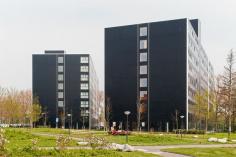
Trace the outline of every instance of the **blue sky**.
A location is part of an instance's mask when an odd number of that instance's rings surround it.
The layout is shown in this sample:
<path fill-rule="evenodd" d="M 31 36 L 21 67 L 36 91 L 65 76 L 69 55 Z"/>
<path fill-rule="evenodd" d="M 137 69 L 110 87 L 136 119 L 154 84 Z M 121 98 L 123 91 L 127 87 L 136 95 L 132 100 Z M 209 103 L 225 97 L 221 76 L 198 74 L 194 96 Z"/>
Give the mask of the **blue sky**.
<path fill-rule="evenodd" d="M 183 18 L 197 18 L 201 20 L 202 38 L 202 43 L 215 69 L 216 74 L 222 72 L 226 56 L 231 48 L 236 48 L 236 0 L 142 0 L 121 0 L 117 1 L 113 0 L 0 0 L 0 69 L 1 73 L 0 78 L 0 86 L 9 87 L 14 87 L 20 89 L 26 89 L 31 88 L 32 80 L 32 54 L 37 53 L 42 53 L 46 49 L 61 49 L 65 50 L 69 53 L 91 53 L 100 81 L 100 87 L 103 88 L 104 84 L 104 28 L 106 27 L 131 24 Z"/>

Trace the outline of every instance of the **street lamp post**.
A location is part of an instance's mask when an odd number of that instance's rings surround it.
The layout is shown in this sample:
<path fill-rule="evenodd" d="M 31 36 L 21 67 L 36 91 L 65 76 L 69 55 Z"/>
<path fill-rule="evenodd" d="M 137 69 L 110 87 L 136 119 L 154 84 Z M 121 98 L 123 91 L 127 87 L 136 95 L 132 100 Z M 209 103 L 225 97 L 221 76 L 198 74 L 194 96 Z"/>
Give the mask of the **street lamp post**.
<path fill-rule="evenodd" d="M 125 111 L 124 113 L 127 117 L 126 131 L 126 143 L 128 143 L 128 117 L 131 112 L 129 111 Z"/>
<path fill-rule="evenodd" d="M 44 112 L 41 114 L 44 115 L 44 127 L 46 127 L 46 122 L 47 114 L 48 113 Z"/>
<path fill-rule="evenodd" d="M 183 126 L 183 121 L 184 115 L 182 115 L 180 116 L 181 120 L 181 140 L 182 138 Z"/>
<path fill-rule="evenodd" d="M 72 124 L 72 114 L 67 114 L 68 117 L 70 117 L 69 129 L 69 133 L 70 135 L 70 131 Z"/>
<path fill-rule="evenodd" d="M 83 119 L 83 124 L 82 129 L 85 129 L 85 118 L 83 114 L 83 118 L 82 121 Z"/>
<path fill-rule="evenodd" d="M 59 119 L 60 118 L 56 117 L 56 128 L 58 128 L 58 125 Z"/>

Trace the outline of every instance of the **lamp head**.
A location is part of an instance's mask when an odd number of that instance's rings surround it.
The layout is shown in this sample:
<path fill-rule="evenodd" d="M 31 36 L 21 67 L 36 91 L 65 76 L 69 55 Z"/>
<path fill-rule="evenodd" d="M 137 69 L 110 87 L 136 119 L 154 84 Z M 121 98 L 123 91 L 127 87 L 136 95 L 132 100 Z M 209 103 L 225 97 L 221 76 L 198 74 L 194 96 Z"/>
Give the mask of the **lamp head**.
<path fill-rule="evenodd" d="M 132 112 L 128 111 L 125 111 L 124 114 L 126 115 L 128 115 Z"/>

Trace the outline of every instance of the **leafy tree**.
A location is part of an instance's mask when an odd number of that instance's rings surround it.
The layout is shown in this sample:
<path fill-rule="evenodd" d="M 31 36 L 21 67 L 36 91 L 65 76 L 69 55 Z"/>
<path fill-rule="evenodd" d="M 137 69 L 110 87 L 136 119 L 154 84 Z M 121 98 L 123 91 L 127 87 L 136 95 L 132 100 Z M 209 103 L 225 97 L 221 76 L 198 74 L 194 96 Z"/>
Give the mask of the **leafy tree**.
<path fill-rule="evenodd" d="M 34 98 L 30 113 L 30 116 L 31 126 L 35 127 L 35 122 L 36 122 L 40 119 L 42 111 L 42 108 L 39 102 L 39 100 L 37 96 L 36 98 Z"/>
<path fill-rule="evenodd" d="M 195 94 L 195 98 L 194 96 L 195 101 L 195 105 L 193 107 L 194 115 L 196 122 L 196 128 L 201 129 L 202 127 L 202 121 L 205 121 L 205 130 L 207 131 L 209 113 L 208 110 L 209 112 L 208 101 L 208 92 L 206 91 L 197 91 Z"/>

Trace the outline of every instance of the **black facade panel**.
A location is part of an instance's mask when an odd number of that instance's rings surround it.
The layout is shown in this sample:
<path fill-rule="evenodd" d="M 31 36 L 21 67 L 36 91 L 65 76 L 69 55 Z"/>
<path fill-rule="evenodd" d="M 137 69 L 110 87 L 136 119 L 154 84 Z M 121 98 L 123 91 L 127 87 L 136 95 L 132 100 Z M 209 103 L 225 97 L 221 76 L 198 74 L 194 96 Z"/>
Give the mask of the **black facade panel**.
<path fill-rule="evenodd" d="M 123 27 L 109 28 L 105 29 L 105 96 L 106 100 L 109 99 L 112 106 L 112 121 L 118 122 L 126 120 L 125 119 L 124 111 L 128 110 L 131 111 L 130 120 L 135 123 L 136 117 L 137 85 L 137 25 Z M 136 125 L 133 122 L 132 125 Z"/>
<path fill-rule="evenodd" d="M 56 117 L 57 109 L 57 101 L 56 88 L 57 90 L 56 83 L 57 78 L 56 73 L 57 72 L 56 65 L 56 56 L 54 55 L 33 55 L 33 97 L 38 97 L 43 110 L 47 109 L 48 113 L 48 119 L 50 122 L 51 126 L 55 126 Z"/>
<path fill-rule="evenodd" d="M 149 23 L 148 48 L 147 50 L 143 49 L 138 51 L 139 45 L 137 40 L 139 35 L 137 28 L 145 26 L 148 24 L 133 25 L 109 28 L 105 29 L 105 93 L 106 99 L 109 99 L 112 106 L 112 121 L 118 122 L 124 120 L 124 110 L 130 110 L 131 112 L 132 129 L 136 129 L 137 125 L 135 125 L 137 121 L 137 93 L 137 76 L 139 75 L 138 66 L 139 58 L 137 58 L 137 53 L 148 51 L 149 57 L 148 61 L 149 69 L 149 89 L 148 96 L 150 127 L 156 130 L 165 130 L 166 122 L 169 122 L 170 129 L 172 129 L 173 118 L 175 115 L 175 110 L 178 110 L 179 114 L 186 116 L 186 48 L 187 44 L 186 43 L 186 27 L 187 19 L 176 20 Z M 108 101 L 106 101 L 106 106 L 108 105 Z M 140 37 L 140 39 L 144 39 L 144 37 Z M 144 63 L 139 63 L 141 65 Z"/>
<path fill-rule="evenodd" d="M 71 113 L 72 110 L 73 119 L 72 117 L 73 123 L 74 125 L 79 122 L 80 118 L 79 119 L 80 115 L 80 57 L 79 55 L 75 55 L 71 54 L 69 55 L 65 55 L 65 101 L 66 107 L 65 112 L 67 113 Z M 70 121 L 67 116 L 66 123 L 68 124 Z"/>
<path fill-rule="evenodd" d="M 65 85 L 65 90 L 66 110 L 65 108 L 66 113 L 72 113 L 73 116 L 72 121 L 73 127 L 75 127 L 78 125 L 79 128 L 82 128 L 82 119 L 80 113 L 81 113 L 80 102 L 82 100 L 90 101 L 88 100 L 90 99 L 81 99 L 80 96 L 81 91 L 80 88 L 81 83 L 80 78 L 81 74 L 88 74 L 86 71 L 86 73 L 79 71 L 81 70 L 80 67 L 84 65 L 89 66 L 88 63 L 80 63 L 80 57 L 89 57 L 89 55 L 85 55 L 67 54 L 69 55 L 65 55 L 65 81 L 66 87 Z M 68 126 L 70 120 L 67 116 L 66 122 Z M 87 128 L 88 128 L 88 124 L 86 121 L 85 126 Z M 89 92 L 89 90 L 84 91 L 87 92 Z M 83 82 L 86 83 L 90 83 L 88 82 Z"/>
<path fill-rule="evenodd" d="M 175 110 L 177 110 L 182 114 L 186 115 L 186 20 L 185 19 L 181 20 L 176 20 L 164 22 L 151 23 L 150 26 L 150 67 L 149 71 L 150 75 L 150 114 L 150 127 L 153 127 L 154 129 L 165 130 L 166 122 L 172 123 L 173 119 L 175 116 Z M 169 126 L 172 127 L 172 125 Z"/>

